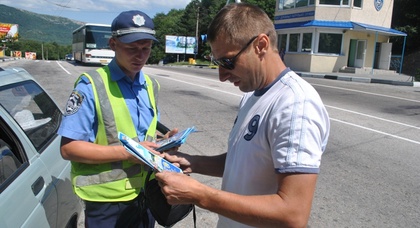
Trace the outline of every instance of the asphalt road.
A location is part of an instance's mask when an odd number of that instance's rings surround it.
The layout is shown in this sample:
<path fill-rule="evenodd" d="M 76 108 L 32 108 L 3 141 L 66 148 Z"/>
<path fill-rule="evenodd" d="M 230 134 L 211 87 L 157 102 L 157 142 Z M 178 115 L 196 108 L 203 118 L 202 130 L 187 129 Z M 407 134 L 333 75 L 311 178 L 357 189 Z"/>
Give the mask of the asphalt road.
<path fill-rule="evenodd" d="M 420 88 L 416 87 L 397 86 L 328 80 L 324 79 L 304 78 L 318 90 L 328 110 L 331 120 L 331 132 L 327 149 L 323 157 L 309 224 L 313 227 L 417 227 L 420 216 L 420 135 Z M 157 78 L 161 85 L 159 100 L 162 122 L 169 127 L 184 128 L 194 126 L 200 131 L 191 135 L 182 150 L 189 153 L 215 155 L 226 151 L 227 137 L 234 121 L 241 92 L 231 84 L 218 82 L 217 70 L 202 68 L 149 66 L 144 69 L 146 73 Z M 64 108 L 66 100 L 72 89 L 73 83 L 80 73 L 97 67 L 78 66 L 68 62 L 18 60 L 0 63 L 0 67 L 10 66 L 26 68 L 39 81 L 56 100 L 59 106 Z M 197 207 L 197 227 L 215 227 L 217 215 Z M 196 179 L 213 187 L 220 188 L 221 179 L 198 175 L 192 175 Z M 174 227 L 193 227 L 191 214 Z"/>

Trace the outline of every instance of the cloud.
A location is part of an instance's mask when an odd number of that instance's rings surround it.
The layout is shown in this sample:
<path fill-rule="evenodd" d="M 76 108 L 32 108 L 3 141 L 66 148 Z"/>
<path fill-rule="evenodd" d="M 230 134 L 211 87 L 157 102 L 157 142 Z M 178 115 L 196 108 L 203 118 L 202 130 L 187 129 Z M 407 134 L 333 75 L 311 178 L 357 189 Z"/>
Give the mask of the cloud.
<path fill-rule="evenodd" d="M 4 4 L 15 8 L 22 9 L 36 13 L 64 17 L 71 19 L 85 22 L 110 24 L 115 17 L 122 11 L 131 10 L 135 9 L 140 10 L 153 17 L 158 13 L 166 13 L 173 9 L 184 9 L 192 0 L 178 0 L 174 1 L 162 0 L 157 0 L 153 1 L 149 0 L 134 0 L 130 1 L 112 0 L 2 0 L 2 4 Z"/>
<path fill-rule="evenodd" d="M 12 0 L 2 0 L 3 4 L 17 8 L 35 12 L 40 10 L 46 12 L 50 11 L 52 12 L 57 10 L 72 11 L 85 11 L 98 12 L 102 11 L 113 12 L 120 12 L 125 10 L 138 9 L 146 12 L 149 11 L 167 12 L 172 9 L 184 9 L 188 3 L 189 4 L 191 0 L 175 0 L 177 1 L 159 0 L 154 1 L 146 0 L 123 1 L 119 0 L 95 0 L 97 1 L 89 0 L 18 0 L 20 1 Z"/>

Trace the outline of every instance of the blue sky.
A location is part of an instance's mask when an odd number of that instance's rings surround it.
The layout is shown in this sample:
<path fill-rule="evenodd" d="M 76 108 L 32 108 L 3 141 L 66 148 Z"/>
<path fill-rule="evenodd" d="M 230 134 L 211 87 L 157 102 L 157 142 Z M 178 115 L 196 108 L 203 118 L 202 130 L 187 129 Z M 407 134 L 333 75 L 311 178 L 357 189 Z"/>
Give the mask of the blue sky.
<path fill-rule="evenodd" d="M 155 0 L 153 1 L 145 0 L 70 0 L 2 0 L 0 3 L 8 6 L 29 11 L 36 13 L 63 17 L 88 23 L 111 24 L 113 19 L 121 12 L 123 11 L 136 9 L 144 12 L 153 18 L 158 13 L 166 13 L 173 9 L 184 9 L 191 0 Z"/>

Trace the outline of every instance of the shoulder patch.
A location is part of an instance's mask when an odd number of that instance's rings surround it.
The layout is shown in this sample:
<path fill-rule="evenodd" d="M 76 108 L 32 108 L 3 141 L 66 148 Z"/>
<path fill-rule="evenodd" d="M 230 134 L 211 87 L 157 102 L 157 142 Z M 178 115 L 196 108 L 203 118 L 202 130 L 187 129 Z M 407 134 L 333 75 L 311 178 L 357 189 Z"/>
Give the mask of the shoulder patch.
<path fill-rule="evenodd" d="M 71 94 L 67 102 L 65 110 L 65 115 L 71 115 L 77 112 L 79 109 L 84 99 L 84 94 L 76 90 L 74 90 Z"/>

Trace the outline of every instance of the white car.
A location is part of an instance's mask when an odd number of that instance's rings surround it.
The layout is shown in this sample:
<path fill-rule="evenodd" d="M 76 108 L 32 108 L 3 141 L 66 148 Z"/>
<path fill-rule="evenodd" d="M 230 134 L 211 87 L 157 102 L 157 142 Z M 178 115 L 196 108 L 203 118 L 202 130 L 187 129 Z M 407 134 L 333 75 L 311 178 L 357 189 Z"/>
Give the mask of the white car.
<path fill-rule="evenodd" d="M 62 158 L 60 152 L 60 136 L 56 134 L 62 117 L 62 113 L 53 100 L 28 72 L 20 68 L 0 69 L 0 227 L 77 227 L 78 219 L 83 210 L 81 201 L 73 192 L 70 175 L 71 163 Z"/>

